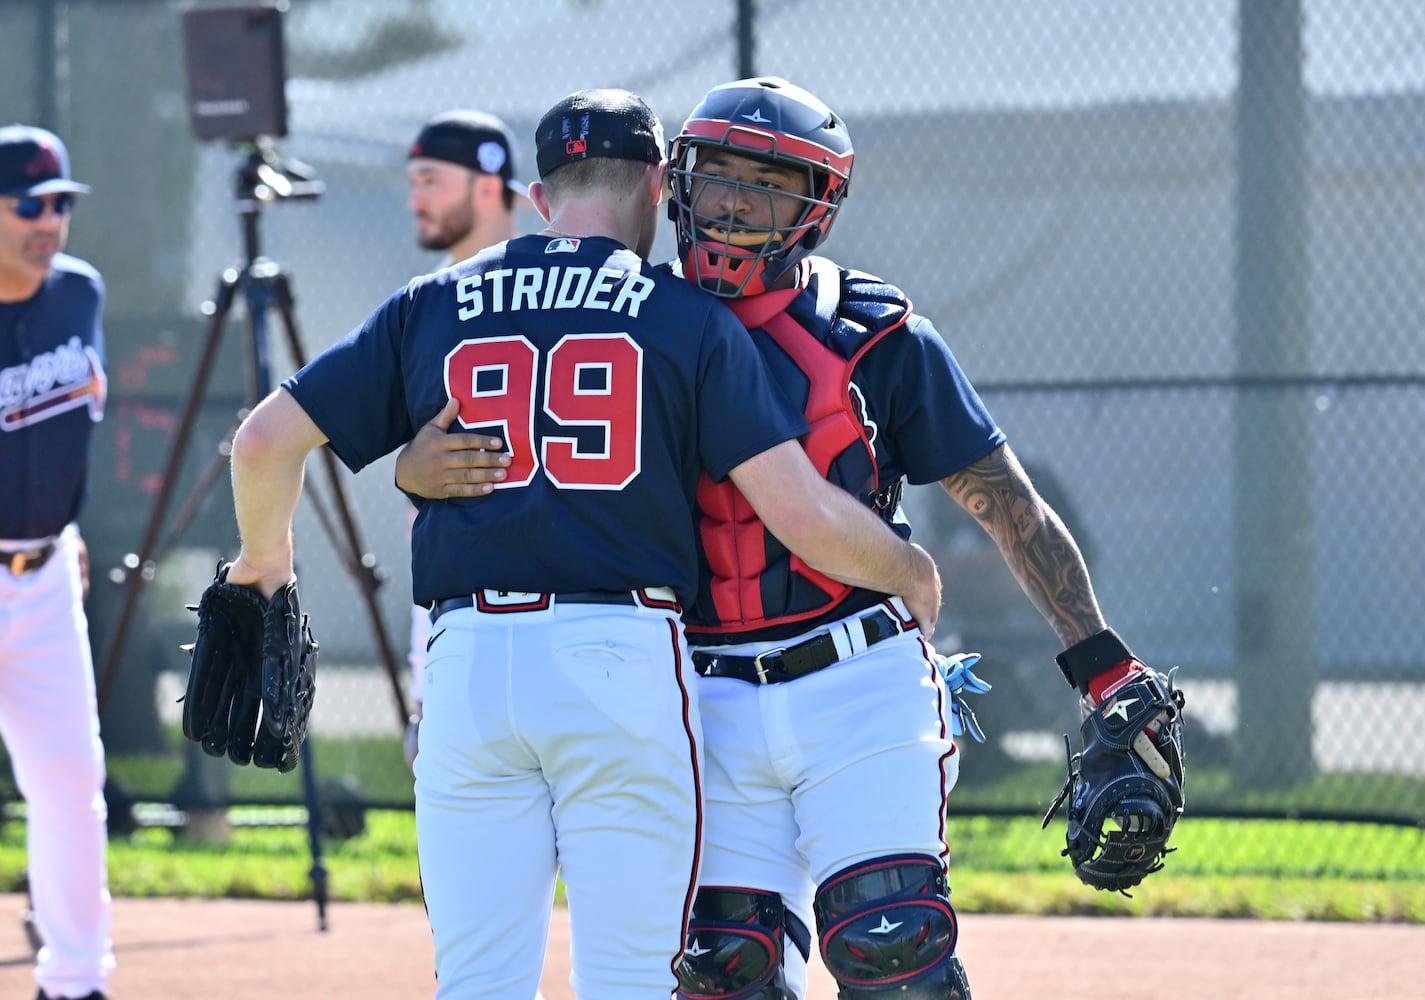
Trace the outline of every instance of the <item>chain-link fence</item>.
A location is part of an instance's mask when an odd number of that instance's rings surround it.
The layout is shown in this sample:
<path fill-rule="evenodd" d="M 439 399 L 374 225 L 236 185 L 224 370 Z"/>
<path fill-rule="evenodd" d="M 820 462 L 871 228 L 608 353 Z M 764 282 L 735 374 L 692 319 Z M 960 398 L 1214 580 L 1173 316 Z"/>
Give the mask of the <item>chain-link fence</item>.
<path fill-rule="evenodd" d="M 299 340 L 314 354 L 356 324 L 385 294 L 438 261 L 416 248 L 402 177 L 406 146 L 432 112 L 463 105 L 497 112 L 526 140 L 518 175 L 532 177 L 532 124 L 558 97 L 584 86 L 623 86 L 643 93 L 673 131 L 708 87 L 751 71 L 782 75 L 815 91 L 846 117 L 858 154 L 853 184 L 828 254 L 899 284 L 947 338 L 1041 487 L 1082 541 L 1105 615 L 1141 657 L 1162 668 L 1179 665 L 1188 700 L 1192 814 L 1325 816 L 1425 824 L 1425 621 L 1420 596 L 1425 530 L 1413 510 L 1425 484 L 1425 279 L 1425 7 L 1408 0 L 1172 0 L 1165 2 L 734 0 L 692 7 L 653 0 L 543 0 L 497 5 L 448 0 L 292 0 L 284 19 L 290 132 L 278 147 L 325 183 L 320 199 L 269 204 L 258 220 L 262 248 L 292 284 Z M 68 139 L 76 175 L 95 186 L 74 220 L 71 248 L 106 273 L 111 404 L 95 454 L 93 493 L 83 525 L 93 553 L 95 655 L 102 668 L 121 604 L 123 563 L 144 532 L 201 350 L 217 345 L 216 376 L 201 396 L 173 506 L 183 534 L 170 540 L 114 667 L 104 721 L 113 774 L 141 800 L 298 800 L 302 782 L 205 760 L 174 731 L 193 617 L 184 610 L 235 543 L 220 446 L 245 398 L 253 339 L 271 339 L 274 377 L 290 372 L 293 356 L 276 331 L 214 322 L 201 311 L 245 249 L 233 198 L 242 152 L 190 136 L 178 4 L 145 0 L 0 2 L 0 118 L 45 123 Z M 311 766 L 371 804 L 409 805 L 411 785 L 398 748 L 404 663 L 393 673 L 375 652 L 373 623 L 403 656 L 410 610 L 405 514 L 387 463 L 345 482 L 361 538 L 352 546 L 310 505 L 298 517 L 298 568 L 324 651 Z M 1058 645 L 976 526 L 934 487 L 908 491 L 911 517 L 947 582 L 939 645 L 978 649 L 995 690 L 978 707 L 991 741 L 967 748 L 957 809 L 1035 813 L 1057 788 L 1076 708 L 1052 661 Z M 360 598 L 359 574 L 384 579 L 374 617 Z"/>

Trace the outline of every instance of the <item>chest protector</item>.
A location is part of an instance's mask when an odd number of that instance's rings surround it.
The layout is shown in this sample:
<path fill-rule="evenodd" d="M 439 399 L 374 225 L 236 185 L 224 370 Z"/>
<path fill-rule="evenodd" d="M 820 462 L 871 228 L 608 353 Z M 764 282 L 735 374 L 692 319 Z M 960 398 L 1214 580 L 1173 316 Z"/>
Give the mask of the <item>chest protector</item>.
<path fill-rule="evenodd" d="M 812 257 L 806 263 L 811 275 L 804 286 L 727 302 L 749 330 L 761 329 L 784 356 L 767 360 L 775 367 L 793 363 L 803 376 L 800 387 L 783 378 L 774 378 L 786 393 L 802 392 L 801 405 L 810 429 L 800 442 L 814 466 L 827 480 L 851 493 L 889 521 L 896 505 L 879 491 L 878 468 L 864 403 L 850 383 L 854 366 L 871 346 L 906 323 L 911 306 L 902 292 L 865 273 L 843 270 L 828 260 Z M 812 569 L 771 535 L 730 480 L 715 484 L 704 472 L 698 485 L 699 543 L 704 557 L 697 603 L 683 615 L 689 637 L 748 632 L 829 617 L 856 590 Z M 788 308 L 809 289 L 815 292 L 815 312 Z"/>

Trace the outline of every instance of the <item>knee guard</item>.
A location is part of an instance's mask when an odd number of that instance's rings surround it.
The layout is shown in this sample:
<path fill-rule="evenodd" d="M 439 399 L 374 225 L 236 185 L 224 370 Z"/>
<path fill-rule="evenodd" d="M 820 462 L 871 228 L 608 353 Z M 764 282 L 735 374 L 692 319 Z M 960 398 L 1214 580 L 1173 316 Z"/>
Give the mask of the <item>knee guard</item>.
<path fill-rule="evenodd" d="M 783 969 L 785 940 L 789 938 L 806 959 L 810 949 L 810 932 L 796 916 L 787 910 L 779 894 L 739 888 L 715 887 L 700 888 L 695 898 L 686 947 L 678 969 L 679 985 L 677 996 L 683 1000 L 797 1000 L 787 988 Z"/>
<path fill-rule="evenodd" d="M 889 994 L 900 1000 L 971 1000 L 963 967 L 954 952 L 959 928 L 950 900 L 944 870 L 938 861 L 914 854 L 881 858 L 853 866 L 830 877 L 817 891 L 814 906 L 824 964 L 838 984 L 840 1000 L 884 1000 Z"/>

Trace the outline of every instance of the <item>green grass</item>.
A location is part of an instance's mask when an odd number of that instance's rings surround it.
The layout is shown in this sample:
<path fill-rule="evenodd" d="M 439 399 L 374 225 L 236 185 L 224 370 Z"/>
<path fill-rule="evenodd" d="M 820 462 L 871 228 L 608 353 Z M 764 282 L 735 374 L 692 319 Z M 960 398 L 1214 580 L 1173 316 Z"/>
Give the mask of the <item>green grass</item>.
<path fill-rule="evenodd" d="M 1257 815 L 1316 813 L 1344 816 L 1389 816 L 1414 819 L 1425 828 L 1425 779 L 1401 774 L 1357 773 L 1315 773 L 1307 780 L 1280 783 L 1267 788 L 1254 787 L 1228 765 L 1204 765 L 1188 758 L 1188 817 L 1210 811 Z M 951 801 L 952 809 L 963 812 L 1042 809 L 1064 780 L 1065 767 L 1062 761 L 1023 764 L 995 773 L 988 779 L 968 765 L 973 761 L 968 757 Z"/>
<path fill-rule="evenodd" d="M 1191 808 L 1174 833 L 1175 853 L 1131 897 L 1089 890 L 1076 880 L 1063 856 L 1063 816 L 1044 831 L 1033 817 L 1062 782 L 1063 763 L 1046 761 L 997 771 L 967 771 L 956 789 L 950 826 L 951 880 L 958 909 L 975 913 L 1145 914 L 1193 917 L 1425 922 L 1425 820 L 1415 827 L 1292 820 L 1211 819 L 1202 813 L 1326 814 L 1425 817 L 1425 780 L 1401 775 L 1315 774 L 1303 781 L 1256 790 L 1225 761 L 1204 759 L 1191 772 Z M 292 803 L 286 807 L 232 810 L 235 819 L 277 818 L 282 826 L 236 825 L 222 848 L 177 831 L 152 826 L 110 844 L 110 879 L 115 895 L 305 899 L 311 896 L 311 861 L 298 778 L 202 757 L 173 731 L 166 742 L 186 752 L 110 754 L 109 774 L 142 801 L 170 801 L 198 790 L 226 801 Z M 361 836 L 323 841 L 329 899 L 356 901 L 418 901 L 420 896 L 412 812 L 370 809 Z M 318 774 L 348 776 L 363 801 L 405 806 L 411 799 L 411 781 L 393 737 L 312 741 Z M 0 828 L 0 889 L 14 888 L 25 865 L 22 819 Z M 970 815 L 977 811 L 1019 814 L 1012 818 Z M 330 777 L 322 796 L 330 802 Z"/>
<path fill-rule="evenodd" d="M 1205 754 L 1190 758 L 1188 817 L 1213 814 L 1274 815 L 1322 815 L 1409 819 L 1425 829 L 1425 778 L 1395 773 L 1316 773 L 1303 780 L 1274 783 L 1269 787 L 1255 787 L 1250 776 L 1237 773 L 1230 763 Z M 196 782 L 217 801 L 301 803 L 304 794 L 298 774 L 281 775 L 269 769 L 234 767 L 221 759 L 206 758 L 181 736 L 176 726 L 167 726 L 159 735 L 160 752 L 108 752 L 108 775 L 142 801 L 180 801 Z M 315 737 L 306 744 L 306 753 L 313 753 L 317 775 L 342 776 L 354 782 L 363 801 L 407 809 L 413 802 L 411 777 L 403 762 L 397 735 L 332 738 Z M 969 756 L 955 790 L 951 808 L 965 815 L 982 811 L 1028 815 L 1044 808 L 1065 777 L 1063 760 L 1015 764 L 994 768 L 981 767 Z"/>
<path fill-rule="evenodd" d="M 957 907 L 967 912 L 1103 915 L 1149 915 L 1190 917 L 1425 922 L 1425 831 L 1400 827 L 1300 821 L 1185 819 L 1176 828 L 1166 866 L 1133 891 L 1132 897 L 1086 889 L 1073 877 L 1062 854 L 1063 823 L 1042 831 L 1034 820 L 969 817 L 951 823 L 951 879 Z"/>
<path fill-rule="evenodd" d="M 1078 915 L 1164 915 L 1191 917 L 1425 922 L 1425 831 L 1397 827 L 1289 821 L 1186 819 L 1178 826 L 1166 868 L 1148 879 L 1131 897 L 1089 890 L 1076 881 L 1061 855 L 1063 825 L 1041 831 L 1037 819 L 966 817 L 951 822 L 951 879 L 957 908 L 964 912 Z M 234 810 L 233 818 L 274 820 L 298 825 L 232 827 L 228 844 L 219 846 L 166 828 L 150 827 L 110 844 L 110 880 L 114 895 L 309 899 L 311 858 L 301 810 Z M 420 892 L 415 853 L 414 815 L 404 811 L 367 811 L 364 832 L 348 839 L 322 841 L 329 899 L 336 901 L 418 901 Z M 25 866 L 24 821 L 11 819 L 0 831 L 0 890 L 14 890 Z"/>
<path fill-rule="evenodd" d="M 196 780 L 224 801 L 301 803 L 304 795 L 299 773 L 279 774 L 275 770 L 252 767 L 234 767 L 224 759 L 204 757 L 193 744 L 184 741 L 176 727 L 167 727 L 163 732 L 164 745 L 173 749 L 149 753 L 107 753 L 106 760 L 107 775 L 142 801 L 172 801 L 175 791 Z M 359 776 L 360 792 L 366 801 L 405 806 L 413 802 L 411 773 L 404 763 L 398 737 L 359 737 L 330 740 L 318 738 L 308 741 L 303 753 L 314 752 L 317 774 Z"/>

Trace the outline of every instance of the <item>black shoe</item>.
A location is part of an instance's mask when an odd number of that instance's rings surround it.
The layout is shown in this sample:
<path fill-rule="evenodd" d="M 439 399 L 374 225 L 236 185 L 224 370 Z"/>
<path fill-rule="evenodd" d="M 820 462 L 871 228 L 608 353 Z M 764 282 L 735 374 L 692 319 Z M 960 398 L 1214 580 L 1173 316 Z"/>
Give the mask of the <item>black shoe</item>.
<path fill-rule="evenodd" d="M 74 998 L 74 1000 L 107 1000 L 106 995 L 100 991 L 92 991 L 91 993 L 79 998 Z M 53 998 L 42 989 L 37 992 L 36 1000 L 66 1000 L 66 998 Z"/>

